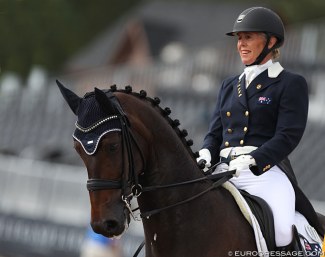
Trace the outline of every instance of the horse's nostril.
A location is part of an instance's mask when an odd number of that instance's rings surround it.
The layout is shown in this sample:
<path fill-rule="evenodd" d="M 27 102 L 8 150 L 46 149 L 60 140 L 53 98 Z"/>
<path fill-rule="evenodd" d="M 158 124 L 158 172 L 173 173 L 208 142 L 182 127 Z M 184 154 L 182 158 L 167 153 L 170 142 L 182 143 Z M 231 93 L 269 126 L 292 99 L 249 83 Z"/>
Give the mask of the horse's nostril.
<path fill-rule="evenodd" d="M 92 223 L 91 224 L 93 229 L 96 233 L 101 234 L 107 237 L 109 237 L 118 236 L 122 234 L 125 228 L 122 224 L 117 221 L 119 220 L 111 219 L 104 219 L 100 221 L 92 221 Z"/>
<path fill-rule="evenodd" d="M 117 221 L 112 220 L 108 220 L 104 222 L 105 225 L 108 231 L 109 230 L 115 229 L 118 225 Z"/>

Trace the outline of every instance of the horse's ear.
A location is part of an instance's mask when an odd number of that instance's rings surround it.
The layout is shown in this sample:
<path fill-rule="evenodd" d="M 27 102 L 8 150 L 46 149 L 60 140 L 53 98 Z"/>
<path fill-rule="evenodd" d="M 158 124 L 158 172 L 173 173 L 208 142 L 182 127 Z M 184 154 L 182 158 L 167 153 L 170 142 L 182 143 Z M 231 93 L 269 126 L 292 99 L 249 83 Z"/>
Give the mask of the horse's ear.
<path fill-rule="evenodd" d="M 102 110 L 103 111 L 108 114 L 110 115 L 112 114 L 116 114 L 116 109 L 114 106 L 114 105 L 103 91 L 95 87 L 94 91 L 95 93 L 95 98 L 99 105 Z"/>
<path fill-rule="evenodd" d="M 64 85 L 57 80 L 56 81 L 56 82 L 59 88 L 61 93 L 71 109 L 76 116 L 78 111 L 78 110 L 81 99 L 80 97 L 70 90 L 63 86 Z"/>

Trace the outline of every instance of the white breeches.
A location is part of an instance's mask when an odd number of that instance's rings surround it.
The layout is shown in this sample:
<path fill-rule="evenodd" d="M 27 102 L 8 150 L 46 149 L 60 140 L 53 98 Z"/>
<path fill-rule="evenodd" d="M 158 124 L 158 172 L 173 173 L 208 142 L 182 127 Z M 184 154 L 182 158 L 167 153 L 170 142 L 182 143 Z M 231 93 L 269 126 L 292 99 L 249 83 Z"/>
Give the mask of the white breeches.
<path fill-rule="evenodd" d="M 273 213 L 274 219 L 276 247 L 285 246 L 291 243 L 293 235 L 292 234 L 292 225 L 294 224 L 295 214 L 295 193 L 292 185 L 286 175 L 282 172 L 278 166 L 271 167 L 271 169 L 259 176 L 255 176 L 250 170 L 241 170 L 239 177 L 233 177 L 230 181 L 238 188 L 246 191 L 251 194 L 262 198 L 268 203 Z"/>

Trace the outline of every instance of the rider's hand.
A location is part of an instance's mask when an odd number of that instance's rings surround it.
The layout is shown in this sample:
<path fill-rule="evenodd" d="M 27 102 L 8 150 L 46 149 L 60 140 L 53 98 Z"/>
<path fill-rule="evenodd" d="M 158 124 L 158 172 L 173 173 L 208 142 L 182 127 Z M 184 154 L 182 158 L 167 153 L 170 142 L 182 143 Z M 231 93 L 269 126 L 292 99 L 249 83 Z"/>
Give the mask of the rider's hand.
<path fill-rule="evenodd" d="M 215 174 L 225 172 L 229 170 L 229 165 L 225 163 L 220 163 L 222 164 L 217 165 L 215 171 L 212 173 Z"/>
<path fill-rule="evenodd" d="M 235 159 L 229 162 L 229 170 L 236 170 L 236 174 L 235 172 L 234 176 L 238 177 L 240 173 L 241 170 L 251 169 L 249 168 L 256 165 L 256 162 L 254 158 L 250 155 L 240 155 Z"/>
<path fill-rule="evenodd" d="M 209 150 L 204 148 L 199 151 L 199 156 L 196 160 L 198 164 L 201 160 L 205 161 L 205 165 L 203 169 L 204 172 L 208 171 L 208 170 L 211 165 L 211 155 Z"/>

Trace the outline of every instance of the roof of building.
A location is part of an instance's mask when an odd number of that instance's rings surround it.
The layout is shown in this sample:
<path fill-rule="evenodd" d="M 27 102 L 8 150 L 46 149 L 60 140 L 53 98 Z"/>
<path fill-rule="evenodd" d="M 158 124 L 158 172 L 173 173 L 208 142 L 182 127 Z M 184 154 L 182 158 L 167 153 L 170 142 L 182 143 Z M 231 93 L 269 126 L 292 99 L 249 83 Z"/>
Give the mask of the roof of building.
<path fill-rule="evenodd" d="M 132 24 L 136 24 L 142 27 L 144 33 L 137 36 L 144 37 L 148 44 L 149 55 L 156 58 L 160 53 L 163 47 L 169 43 L 176 42 L 181 43 L 185 48 L 192 49 L 208 46 L 215 46 L 231 42 L 225 33 L 232 29 L 233 24 L 236 18 L 241 11 L 250 6 L 246 4 L 208 3 L 174 2 L 150 1 L 119 20 L 104 31 L 95 39 L 69 60 L 66 65 L 66 70 L 69 71 L 83 70 L 110 64 L 114 55 L 123 42 L 123 38 L 127 37 L 129 33 L 128 27 Z"/>

